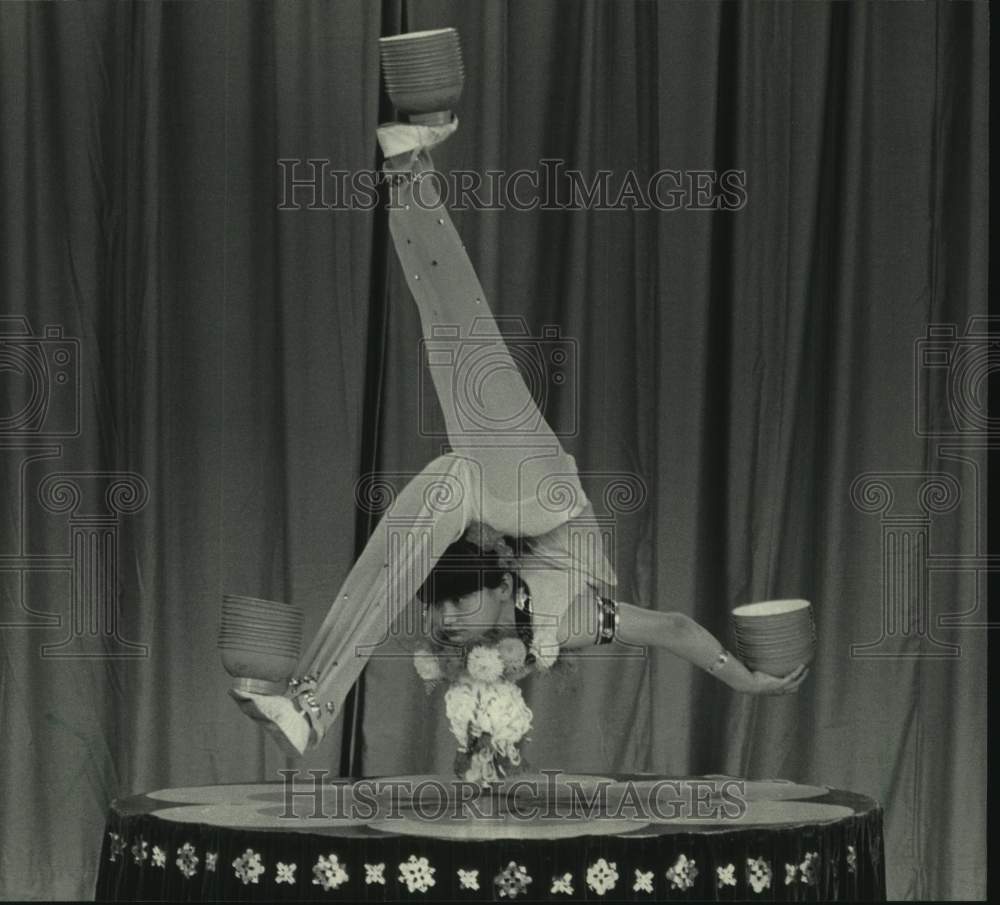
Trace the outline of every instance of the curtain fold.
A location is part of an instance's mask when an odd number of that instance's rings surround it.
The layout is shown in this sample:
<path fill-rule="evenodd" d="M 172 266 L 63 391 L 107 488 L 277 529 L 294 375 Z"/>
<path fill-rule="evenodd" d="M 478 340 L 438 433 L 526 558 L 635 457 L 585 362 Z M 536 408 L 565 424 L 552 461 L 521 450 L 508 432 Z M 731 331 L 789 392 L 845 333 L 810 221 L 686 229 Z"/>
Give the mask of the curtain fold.
<path fill-rule="evenodd" d="M 454 24 L 461 32 L 467 72 L 458 133 L 433 154 L 440 170 L 486 172 L 576 170 L 585 186 L 605 170 L 613 199 L 631 173 L 642 188 L 660 171 L 745 174 L 745 204 L 737 210 L 456 209 L 453 216 L 496 314 L 521 319 L 534 339 L 554 324 L 575 368 L 569 387 L 548 392 L 543 408 L 577 462 L 597 514 L 610 520 L 621 600 L 690 614 L 727 643 L 727 611 L 748 600 L 803 596 L 815 602 L 820 645 L 812 676 L 794 700 L 742 698 L 666 652 L 610 661 L 585 652 L 571 678 L 526 681 L 535 727 L 525 753 L 535 766 L 580 771 L 720 772 L 827 784 L 877 797 L 884 807 L 890 898 L 977 898 L 985 894 L 985 644 L 982 578 L 944 565 L 902 578 L 885 544 L 920 543 L 932 559 L 984 553 L 985 456 L 973 427 L 941 440 L 919 428 L 950 409 L 947 381 L 915 358 L 930 324 L 955 324 L 957 350 L 971 317 L 986 314 L 988 7 L 980 2 L 735 4 L 515 0 L 280 3 L 0 4 L 0 501 L 0 897 L 76 898 L 90 894 L 111 798 L 167 786 L 273 779 L 286 760 L 231 703 L 214 641 L 223 592 L 295 602 L 317 627 L 371 525 L 357 514 L 355 485 L 370 468 L 413 474 L 442 451 L 436 402 L 423 364 L 417 313 L 373 210 L 321 209 L 336 180 L 315 176 L 320 165 L 350 174 L 376 166 L 375 127 L 387 112 L 379 92 L 378 36 Z M 401 639 L 366 670 L 357 758 L 366 774 L 448 771 L 454 751 L 440 697 L 425 698 Z M 921 534 L 894 521 L 920 474 L 960 491 L 955 505 L 932 511 Z M 33 401 L 26 361 L 67 348 L 80 364 L 67 383 L 51 382 L 49 407 L 22 421 Z M 904 631 L 891 649 L 876 646 L 897 593 L 926 601 L 933 639 Z M 114 582 L 81 591 L 76 537 L 103 548 Z M 870 472 L 895 487 L 895 509 L 865 508 L 854 482 Z M 336 731 L 302 765 L 339 771 L 342 733 Z M 137 501 L 106 511 L 109 475 L 127 475 Z M 47 492 L 60 472 L 80 491 L 78 502 Z M 99 632 L 76 631 L 74 617 L 96 620 Z"/>

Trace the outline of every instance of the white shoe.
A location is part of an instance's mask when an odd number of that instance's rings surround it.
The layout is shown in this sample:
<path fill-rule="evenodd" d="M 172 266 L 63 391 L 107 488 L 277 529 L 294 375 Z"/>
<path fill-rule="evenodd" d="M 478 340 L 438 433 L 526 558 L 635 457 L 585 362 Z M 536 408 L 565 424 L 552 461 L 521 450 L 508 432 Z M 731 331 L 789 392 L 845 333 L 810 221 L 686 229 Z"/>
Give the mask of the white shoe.
<path fill-rule="evenodd" d="M 286 756 L 302 756 L 310 745 L 312 733 L 311 727 L 305 714 L 296 708 L 294 704 L 289 698 L 278 695 L 266 695 L 230 688 L 229 693 L 238 703 L 242 711 L 261 724 L 264 729 L 273 737 Z"/>
<path fill-rule="evenodd" d="M 446 140 L 458 129 L 458 118 L 453 116 L 451 122 L 441 125 L 425 125 L 408 123 L 390 122 L 377 127 L 377 137 L 387 163 L 397 164 L 404 163 L 407 159 L 406 155 L 414 156 Z"/>

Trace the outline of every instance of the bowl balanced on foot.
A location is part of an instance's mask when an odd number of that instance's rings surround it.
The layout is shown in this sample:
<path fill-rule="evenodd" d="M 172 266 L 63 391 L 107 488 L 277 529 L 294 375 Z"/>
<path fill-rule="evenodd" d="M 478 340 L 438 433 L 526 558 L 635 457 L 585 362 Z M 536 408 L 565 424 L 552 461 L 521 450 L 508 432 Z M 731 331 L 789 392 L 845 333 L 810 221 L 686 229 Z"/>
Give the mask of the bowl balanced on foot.
<path fill-rule="evenodd" d="M 287 755 L 303 754 L 310 741 L 311 728 L 306 717 L 285 694 L 300 656 L 303 616 L 301 608 L 273 601 L 226 595 L 222 604 L 218 642 L 223 665 L 234 680 L 230 693 L 243 711 L 269 732 Z"/>
<path fill-rule="evenodd" d="M 283 694 L 300 656 L 303 616 L 301 608 L 273 601 L 226 595 L 222 604 L 218 642 L 224 667 L 235 680 L 234 687 L 244 690 L 267 694 Z"/>
<path fill-rule="evenodd" d="M 408 115 L 410 122 L 431 125 L 440 125 L 451 121 L 451 110 L 460 98 L 464 82 L 464 70 L 458 33 L 453 27 L 429 31 L 411 32 L 379 39 L 382 68 L 389 97 L 400 113 Z"/>

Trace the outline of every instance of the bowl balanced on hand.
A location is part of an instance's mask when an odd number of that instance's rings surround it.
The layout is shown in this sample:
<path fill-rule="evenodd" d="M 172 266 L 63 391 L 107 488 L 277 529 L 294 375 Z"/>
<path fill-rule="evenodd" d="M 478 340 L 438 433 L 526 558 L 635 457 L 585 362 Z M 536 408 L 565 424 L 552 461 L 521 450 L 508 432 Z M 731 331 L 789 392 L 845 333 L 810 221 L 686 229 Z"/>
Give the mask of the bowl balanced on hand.
<path fill-rule="evenodd" d="M 303 614 L 300 608 L 278 602 L 230 595 L 225 595 L 222 605 L 218 643 L 224 668 L 235 680 L 233 688 L 260 694 L 283 694 L 299 660 L 302 634 Z"/>
<path fill-rule="evenodd" d="M 785 676 L 801 664 L 810 664 L 815 656 L 816 636 L 812 607 L 809 601 L 800 599 L 786 599 L 758 602 L 738 607 L 732 611 L 732 621 L 738 657 L 748 668 L 774 676 Z"/>

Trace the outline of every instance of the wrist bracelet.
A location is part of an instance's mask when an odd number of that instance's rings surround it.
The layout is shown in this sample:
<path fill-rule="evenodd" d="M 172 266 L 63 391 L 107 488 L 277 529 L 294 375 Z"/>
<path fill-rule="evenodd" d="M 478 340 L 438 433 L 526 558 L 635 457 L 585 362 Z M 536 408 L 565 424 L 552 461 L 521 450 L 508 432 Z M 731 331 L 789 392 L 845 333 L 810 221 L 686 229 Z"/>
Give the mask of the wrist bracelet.
<path fill-rule="evenodd" d="M 719 651 L 713 664 L 706 670 L 711 674 L 713 674 L 725 666 L 729 660 L 729 653 L 723 649 Z"/>
<path fill-rule="evenodd" d="M 600 645 L 612 643 L 617 633 L 619 618 L 616 601 L 598 596 L 598 630 L 595 644 Z"/>

